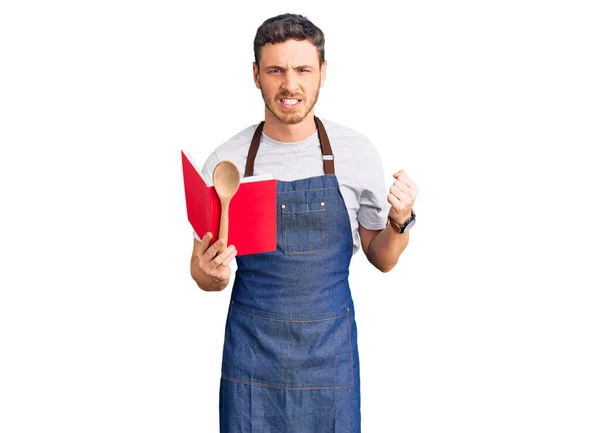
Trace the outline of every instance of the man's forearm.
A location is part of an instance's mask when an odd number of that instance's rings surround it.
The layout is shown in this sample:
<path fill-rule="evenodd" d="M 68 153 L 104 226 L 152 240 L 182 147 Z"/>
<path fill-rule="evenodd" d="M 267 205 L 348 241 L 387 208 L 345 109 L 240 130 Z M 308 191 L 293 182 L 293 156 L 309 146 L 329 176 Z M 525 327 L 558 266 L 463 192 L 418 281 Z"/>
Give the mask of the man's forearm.
<path fill-rule="evenodd" d="M 401 254 L 407 246 L 409 238 L 409 233 L 407 232 L 401 234 L 394 230 L 391 225 L 388 225 L 373 238 L 369 246 L 367 255 L 368 261 L 383 272 L 389 272 L 396 265 Z"/>

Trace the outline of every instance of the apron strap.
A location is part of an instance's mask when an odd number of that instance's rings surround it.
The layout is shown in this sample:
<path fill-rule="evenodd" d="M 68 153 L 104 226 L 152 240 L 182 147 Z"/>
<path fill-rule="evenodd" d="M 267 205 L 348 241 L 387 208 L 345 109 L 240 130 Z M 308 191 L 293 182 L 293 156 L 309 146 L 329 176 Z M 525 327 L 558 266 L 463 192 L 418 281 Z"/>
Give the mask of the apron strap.
<path fill-rule="evenodd" d="M 255 130 L 248 153 L 247 158 L 244 177 L 253 176 L 254 170 L 254 163 L 258 150 L 260 144 L 260 140 L 262 132 L 264 125 L 264 121 L 262 121 Z"/>
<path fill-rule="evenodd" d="M 315 116 L 314 118 L 317 129 L 322 155 L 324 170 L 325 174 L 335 174 L 334 158 L 328 137 L 322 122 Z M 264 121 L 262 121 L 255 130 L 248 153 L 247 158 L 244 177 L 252 176 L 254 173 L 254 164 L 260 143 L 261 136 L 264 125 Z"/>
<path fill-rule="evenodd" d="M 321 149 L 325 174 L 335 174 L 334 158 L 330 143 L 327 134 L 323 125 L 321 121 L 315 115 L 315 122 L 317 126 L 318 133 Z"/>

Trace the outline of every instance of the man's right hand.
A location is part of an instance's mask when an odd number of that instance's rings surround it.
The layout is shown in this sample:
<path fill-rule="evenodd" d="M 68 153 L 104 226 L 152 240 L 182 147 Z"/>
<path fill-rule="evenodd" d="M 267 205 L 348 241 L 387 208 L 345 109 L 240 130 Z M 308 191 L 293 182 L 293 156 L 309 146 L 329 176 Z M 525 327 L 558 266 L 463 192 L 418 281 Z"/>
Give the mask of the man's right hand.
<path fill-rule="evenodd" d="M 195 238 L 194 241 L 194 249 L 192 254 L 191 267 L 191 275 L 201 289 L 208 291 L 219 291 L 224 289 L 229 283 L 231 273 L 230 262 L 236 257 L 237 251 L 232 244 L 221 252 L 220 251 L 224 246 L 224 240 L 217 240 L 213 245 L 209 247 L 210 242 L 212 238 L 212 233 L 207 232 L 199 243 Z"/>

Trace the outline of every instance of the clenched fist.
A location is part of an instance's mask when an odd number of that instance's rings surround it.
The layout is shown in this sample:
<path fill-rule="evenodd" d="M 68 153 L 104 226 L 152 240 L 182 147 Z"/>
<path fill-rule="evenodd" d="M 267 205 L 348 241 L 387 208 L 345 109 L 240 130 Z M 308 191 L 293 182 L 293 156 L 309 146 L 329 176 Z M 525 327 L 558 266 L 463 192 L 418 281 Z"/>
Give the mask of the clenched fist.
<path fill-rule="evenodd" d="M 390 188 L 387 198 L 388 201 L 392 206 L 389 212 L 389 216 L 398 224 L 401 225 L 410 218 L 413 205 L 418 193 L 419 189 L 416 183 L 410 179 L 404 170 L 400 170 L 392 176 L 396 179 Z"/>
<path fill-rule="evenodd" d="M 203 290 L 210 291 L 214 291 L 223 290 L 227 285 L 229 281 L 231 273 L 230 263 L 235 257 L 237 253 L 235 246 L 231 245 L 225 249 L 224 240 L 217 240 L 213 245 L 209 247 L 210 241 L 212 238 L 212 233 L 208 232 L 204 236 L 200 243 L 196 245 L 192 257 L 191 270 L 192 276 L 197 283 Z"/>

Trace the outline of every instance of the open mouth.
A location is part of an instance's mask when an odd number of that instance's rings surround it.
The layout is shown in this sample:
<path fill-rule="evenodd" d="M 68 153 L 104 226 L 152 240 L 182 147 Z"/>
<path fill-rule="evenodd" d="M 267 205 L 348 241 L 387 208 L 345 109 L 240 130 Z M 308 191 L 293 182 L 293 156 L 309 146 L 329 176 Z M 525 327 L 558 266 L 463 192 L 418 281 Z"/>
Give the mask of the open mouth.
<path fill-rule="evenodd" d="M 280 105 L 285 108 L 294 108 L 298 107 L 301 103 L 302 101 L 301 99 L 289 98 L 280 98 L 279 101 Z"/>

